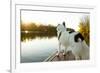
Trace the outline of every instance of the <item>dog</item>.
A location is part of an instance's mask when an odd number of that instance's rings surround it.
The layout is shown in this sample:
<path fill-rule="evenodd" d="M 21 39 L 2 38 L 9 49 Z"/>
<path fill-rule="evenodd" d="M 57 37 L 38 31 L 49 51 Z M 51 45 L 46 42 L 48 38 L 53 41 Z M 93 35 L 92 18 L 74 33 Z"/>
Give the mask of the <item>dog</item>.
<path fill-rule="evenodd" d="M 63 56 L 64 55 L 66 55 L 66 52 L 70 51 L 74 54 L 75 58 L 75 60 L 81 60 L 79 59 L 85 60 L 89 59 L 89 48 L 84 39 L 82 35 L 81 34 L 81 33 L 74 31 L 75 32 L 71 32 L 67 30 L 66 31 L 66 26 L 64 21 L 62 24 L 58 24 L 56 29 L 57 31 L 57 35 L 59 43 L 59 46 L 58 51 L 56 55 L 59 56 L 59 54 L 61 51 L 61 46 L 65 47 L 64 48 Z"/>

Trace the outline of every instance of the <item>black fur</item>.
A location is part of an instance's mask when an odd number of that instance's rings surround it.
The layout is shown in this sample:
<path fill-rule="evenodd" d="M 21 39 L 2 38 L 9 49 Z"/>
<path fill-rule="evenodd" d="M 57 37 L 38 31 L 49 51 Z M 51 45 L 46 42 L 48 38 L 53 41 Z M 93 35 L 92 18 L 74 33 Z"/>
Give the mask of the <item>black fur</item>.
<path fill-rule="evenodd" d="M 80 38 L 82 42 L 84 39 L 84 37 L 79 33 L 74 36 L 74 41 L 77 42 L 78 42 L 79 37 Z"/>
<path fill-rule="evenodd" d="M 64 27 L 66 27 L 65 24 L 65 22 L 63 22 Z"/>
<path fill-rule="evenodd" d="M 76 31 L 69 31 L 69 35 L 70 34 L 74 32 Z"/>

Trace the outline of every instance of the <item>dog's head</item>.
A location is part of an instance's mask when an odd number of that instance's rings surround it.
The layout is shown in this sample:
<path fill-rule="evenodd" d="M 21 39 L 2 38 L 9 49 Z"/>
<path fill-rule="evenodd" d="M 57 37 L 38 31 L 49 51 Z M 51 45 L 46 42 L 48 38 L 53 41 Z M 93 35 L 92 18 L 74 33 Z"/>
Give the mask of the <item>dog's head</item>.
<path fill-rule="evenodd" d="M 61 23 L 63 24 L 58 24 L 56 29 L 58 33 L 59 32 L 66 31 L 66 29 L 65 22 Z"/>

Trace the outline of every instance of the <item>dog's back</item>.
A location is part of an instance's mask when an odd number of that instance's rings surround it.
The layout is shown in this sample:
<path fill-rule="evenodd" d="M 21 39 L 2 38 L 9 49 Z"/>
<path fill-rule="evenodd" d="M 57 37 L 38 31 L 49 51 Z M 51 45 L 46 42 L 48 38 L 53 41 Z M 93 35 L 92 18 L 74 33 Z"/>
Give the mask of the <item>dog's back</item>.
<path fill-rule="evenodd" d="M 67 51 L 72 51 L 72 52 L 76 57 L 76 59 L 79 59 L 80 55 L 82 59 L 88 59 L 89 57 L 89 48 L 84 40 L 83 36 L 78 32 L 72 31 L 74 32 L 66 31 L 66 29 L 65 25 L 60 25 L 60 23 L 57 27 L 57 31 L 59 43 L 60 43 L 59 46 L 63 45 L 65 48 L 65 52 L 64 53 Z M 58 52 L 60 48 L 61 47 L 59 47 Z"/>

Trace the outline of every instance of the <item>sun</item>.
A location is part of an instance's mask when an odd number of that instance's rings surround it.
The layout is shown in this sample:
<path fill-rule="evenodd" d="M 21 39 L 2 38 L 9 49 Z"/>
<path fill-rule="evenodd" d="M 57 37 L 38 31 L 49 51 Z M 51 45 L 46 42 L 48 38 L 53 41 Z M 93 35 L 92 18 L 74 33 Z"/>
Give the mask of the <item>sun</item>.
<path fill-rule="evenodd" d="M 28 33 L 27 29 L 25 32 L 26 33 Z"/>

